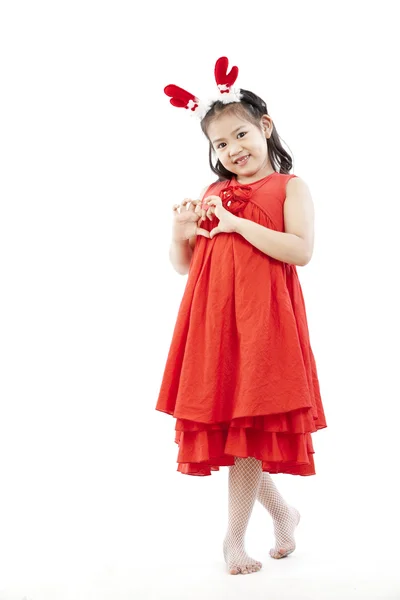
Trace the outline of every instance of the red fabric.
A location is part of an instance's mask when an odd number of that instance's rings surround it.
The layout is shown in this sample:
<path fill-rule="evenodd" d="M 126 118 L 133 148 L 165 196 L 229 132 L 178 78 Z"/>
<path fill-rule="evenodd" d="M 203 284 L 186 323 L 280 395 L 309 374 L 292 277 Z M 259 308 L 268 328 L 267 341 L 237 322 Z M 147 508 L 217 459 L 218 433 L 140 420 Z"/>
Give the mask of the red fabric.
<path fill-rule="evenodd" d="M 234 456 L 243 457 L 252 456 L 262 461 L 263 470 L 272 473 L 286 473 L 305 476 L 315 474 L 311 433 L 327 426 L 321 399 L 316 366 L 310 343 L 305 306 L 296 266 L 268 257 L 237 233 L 219 233 L 211 240 L 202 236 L 197 237 L 187 281 L 176 322 L 163 376 L 156 408 L 175 417 L 175 441 L 179 447 L 177 462 L 179 472 L 190 475 L 209 475 L 223 466 L 234 465 Z M 237 215 L 278 231 L 284 231 L 283 208 L 287 180 L 296 176 L 274 173 L 248 186 L 239 186 L 236 180 L 216 182 L 209 187 L 205 195 L 220 195 L 227 210 L 236 211 L 238 202 L 242 202 Z M 211 220 L 206 219 L 201 226 L 211 231 L 219 221 L 215 217 Z M 229 205 L 225 201 L 228 196 L 236 201 Z M 244 192 L 243 187 L 251 187 L 251 192 Z"/>
<path fill-rule="evenodd" d="M 167 96 L 171 97 L 170 102 L 173 106 L 187 108 L 190 100 L 194 102 L 194 106 L 190 109 L 193 111 L 198 107 L 198 99 L 194 95 L 180 87 L 172 84 L 164 87 L 164 92 Z"/>
<path fill-rule="evenodd" d="M 225 188 L 221 191 L 219 195 L 222 201 L 223 207 L 225 208 L 234 214 L 236 214 L 244 208 L 245 203 L 251 198 L 253 190 L 251 186 L 242 186 L 239 185 L 235 186 L 229 186 Z M 208 209 L 209 205 L 204 200 L 200 208 L 204 209 Z"/>
<path fill-rule="evenodd" d="M 229 89 L 233 86 L 238 76 L 238 67 L 236 66 L 232 67 L 230 72 L 228 74 L 228 66 L 229 62 L 227 57 L 220 57 L 216 62 L 215 66 L 214 71 L 215 78 L 217 85 L 226 85 Z M 220 93 L 229 92 L 228 88 L 227 90 L 222 91 Z"/>
<path fill-rule="evenodd" d="M 220 196 L 224 207 L 231 212 L 236 215 L 242 210 L 251 197 L 253 191 L 251 186 L 229 186 L 220 192 Z"/>

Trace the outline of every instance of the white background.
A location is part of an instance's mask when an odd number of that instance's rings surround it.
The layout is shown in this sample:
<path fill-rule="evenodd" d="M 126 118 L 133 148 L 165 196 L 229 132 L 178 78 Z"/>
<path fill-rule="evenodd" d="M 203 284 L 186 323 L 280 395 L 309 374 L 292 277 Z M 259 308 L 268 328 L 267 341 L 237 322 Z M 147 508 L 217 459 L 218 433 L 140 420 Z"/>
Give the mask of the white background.
<path fill-rule="evenodd" d="M 337 598 L 400 599 L 398 487 L 399 349 L 399 119 L 397 2 L 173 2 L 71 1 L 2 1 L 0 12 L 0 201 L 0 600 L 152 600 L 200 598 L 314 599 Z M 170 104 L 162 89 L 173 82 L 204 98 L 215 92 L 214 63 L 223 54 L 240 69 L 237 84 L 263 97 L 282 141 L 294 158 L 293 171 L 309 184 L 315 207 L 315 247 L 311 263 L 299 269 L 328 428 L 314 434 L 316 477 L 274 476 L 281 493 L 302 512 L 295 553 L 281 562 L 267 556 L 273 541 L 272 521 L 259 504 L 255 506 L 246 541 L 249 553 L 264 563 L 263 571 L 243 578 L 227 575 L 221 548 L 227 522 L 227 467 L 205 478 L 177 474 L 174 418 L 154 410 L 177 312 L 187 278 L 174 272 L 168 258 L 173 204 L 198 195 L 202 188 L 216 179 L 208 167 L 208 145 L 197 122 Z"/>

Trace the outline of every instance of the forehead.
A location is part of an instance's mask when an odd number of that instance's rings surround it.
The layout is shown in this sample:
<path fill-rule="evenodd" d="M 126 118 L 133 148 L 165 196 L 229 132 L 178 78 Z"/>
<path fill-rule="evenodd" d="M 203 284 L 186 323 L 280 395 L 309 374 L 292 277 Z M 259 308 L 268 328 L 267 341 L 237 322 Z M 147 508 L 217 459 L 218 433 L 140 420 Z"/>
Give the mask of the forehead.
<path fill-rule="evenodd" d="M 249 126 L 247 127 L 254 126 L 243 117 L 236 114 L 232 112 L 225 112 L 212 121 L 208 127 L 208 135 L 211 141 L 223 137 L 227 137 L 231 135 L 233 131 L 242 126 Z"/>

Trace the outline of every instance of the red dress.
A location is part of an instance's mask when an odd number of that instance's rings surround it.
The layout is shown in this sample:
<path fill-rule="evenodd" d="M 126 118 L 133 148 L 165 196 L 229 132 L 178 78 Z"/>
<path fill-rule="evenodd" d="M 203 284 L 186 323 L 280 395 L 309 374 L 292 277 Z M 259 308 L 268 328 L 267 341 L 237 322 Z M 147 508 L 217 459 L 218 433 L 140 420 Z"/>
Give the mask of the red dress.
<path fill-rule="evenodd" d="M 189 475 L 210 475 L 220 467 L 234 465 L 234 457 L 254 457 L 262 461 L 262 471 L 306 476 L 315 474 L 311 433 L 327 426 L 321 400 L 316 365 L 310 343 L 304 300 L 295 265 L 282 262 L 264 254 L 238 233 L 219 233 L 213 239 L 197 236 L 186 284 L 171 342 L 156 408 L 175 417 L 175 442 L 179 445 L 177 471 Z M 284 232 L 283 205 L 286 195 L 286 184 L 294 175 L 275 173 L 244 187 L 235 180 L 216 182 L 210 185 L 204 197 L 215 194 L 221 197 L 225 208 L 237 215 L 278 231 Z M 201 227 L 210 230 L 217 226 L 218 218 L 202 221 Z"/>

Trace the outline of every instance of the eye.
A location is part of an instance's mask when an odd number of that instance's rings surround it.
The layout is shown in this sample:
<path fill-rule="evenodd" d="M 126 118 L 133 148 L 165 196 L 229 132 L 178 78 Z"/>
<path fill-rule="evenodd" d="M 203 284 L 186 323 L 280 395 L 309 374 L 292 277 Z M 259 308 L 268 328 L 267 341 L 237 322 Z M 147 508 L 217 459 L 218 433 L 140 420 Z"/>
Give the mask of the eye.
<path fill-rule="evenodd" d="M 246 135 L 247 131 L 240 131 L 238 134 L 238 138 L 239 136 L 240 135 Z M 226 145 L 225 142 L 221 142 L 219 145 L 218 143 L 217 150 L 221 150 L 220 149 L 223 143 L 224 144 Z"/>
<path fill-rule="evenodd" d="M 238 136 L 244 135 L 242 136 L 246 135 L 247 132 L 240 132 L 239 131 Z M 220 142 L 217 146 L 217 149 L 220 149 L 222 145 L 223 143 L 224 145 L 223 141 L 221 144 Z"/>

